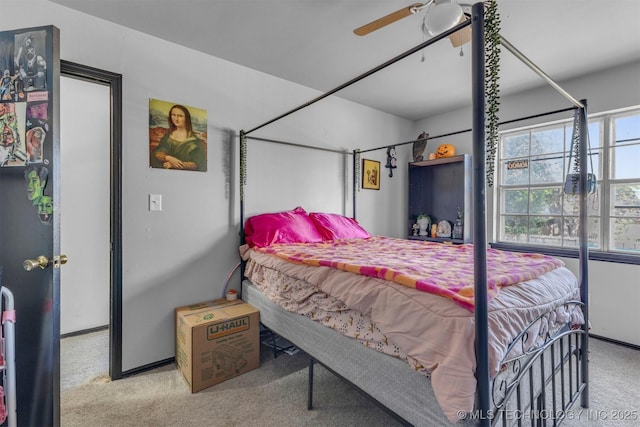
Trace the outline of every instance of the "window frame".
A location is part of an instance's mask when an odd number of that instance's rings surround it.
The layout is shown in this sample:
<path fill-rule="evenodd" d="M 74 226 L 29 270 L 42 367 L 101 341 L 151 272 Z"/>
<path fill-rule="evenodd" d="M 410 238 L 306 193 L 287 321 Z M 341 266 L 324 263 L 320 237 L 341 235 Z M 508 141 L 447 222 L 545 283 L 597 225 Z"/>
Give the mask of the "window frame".
<path fill-rule="evenodd" d="M 590 209 L 589 218 L 597 217 L 599 222 L 598 238 L 599 248 L 589 248 L 589 259 L 610 262 L 626 263 L 640 265 L 640 252 L 611 249 L 611 227 L 613 215 L 611 208 L 611 192 L 614 185 L 630 183 L 640 185 L 640 177 L 614 179 L 612 173 L 615 168 L 613 152 L 620 142 L 615 140 L 615 119 L 631 116 L 640 116 L 640 105 L 587 116 L 588 126 L 599 121 L 599 142 L 590 141 L 589 154 L 596 154 L 598 160 L 594 164 L 598 188 L 595 198 L 598 204 L 597 209 L 598 215 L 594 216 Z M 568 159 L 570 142 L 566 142 L 566 129 L 572 127 L 573 118 L 544 122 L 501 131 L 496 160 L 496 176 L 493 194 L 493 204 L 495 211 L 493 218 L 493 242 L 489 245 L 494 248 L 524 252 L 536 252 L 570 258 L 579 258 L 579 248 L 569 246 L 534 244 L 527 242 L 517 242 L 499 239 L 504 233 L 503 218 L 509 214 L 504 213 L 504 191 L 525 188 L 529 190 L 542 187 L 557 187 L 558 183 L 527 183 L 520 185 L 508 185 L 503 183 L 503 164 L 505 163 L 503 151 L 503 141 L 508 137 L 529 132 L 529 142 L 531 142 L 531 134 L 540 131 L 552 131 L 562 129 L 565 136 L 563 158 Z M 530 147 L 526 157 L 529 165 L 539 154 L 532 154 Z M 633 138 L 622 143 L 631 145 L 640 145 L 640 139 Z M 563 207 L 559 217 L 563 222 L 565 218 L 573 215 L 566 214 Z M 537 216 L 528 209 L 525 218 Z M 563 160 L 564 176 L 567 172 L 567 162 Z M 530 240 L 530 230 L 527 229 L 527 240 Z M 594 195 L 589 195 L 589 203 L 593 201 Z"/>

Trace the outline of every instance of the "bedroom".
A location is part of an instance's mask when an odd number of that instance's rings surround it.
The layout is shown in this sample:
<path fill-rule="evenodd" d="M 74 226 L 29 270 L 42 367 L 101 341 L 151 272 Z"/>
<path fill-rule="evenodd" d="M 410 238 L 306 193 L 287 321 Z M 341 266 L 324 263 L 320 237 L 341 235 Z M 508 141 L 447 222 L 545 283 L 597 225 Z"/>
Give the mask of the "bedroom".
<path fill-rule="evenodd" d="M 34 4 L 27 16 L 19 2 L 3 2 L 2 28 L 15 28 L 54 23 L 61 28 L 61 58 L 120 73 L 125 76 L 124 142 L 127 149 L 124 158 L 124 233 L 123 324 L 127 326 L 123 333 L 122 369 L 128 371 L 173 357 L 173 345 L 171 311 L 175 306 L 206 299 L 221 294 L 223 280 L 235 264 L 238 214 L 234 196 L 228 194 L 223 163 L 227 132 L 249 127 L 316 96 L 315 91 L 196 52 L 47 2 Z M 264 136 L 308 141 L 311 145 L 333 140 L 336 148 L 369 147 L 383 146 L 392 141 L 410 140 L 426 129 L 433 134 L 460 129 L 467 120 L 468 110 L 463 109 L 416 122 L 387 115 L 337 98 L 324 103 L 268 130 Z M 212 141 L 218 141 L 219 150 L 211 156 L 209 173 L 180 175 L 152 173 L 145 166 L 145 147 L 138 142 L 146 140 L 147 100 L 156 97 L 178 100 L 209 109 Z M 595 333 L 638 345 L 640 338 L 631 327 L 638 319 L 623 317 L 634 310 L 611 310 L 610 305 L 618 301 L 637 301 L 639 291 L 633 279 L 638 277 L 638 265 L 599 262 L 592 262 L 592 321 Z M 606 111 L 640 104 L 637 91 L 628 89 L 637 84 L 638 58 L 628 64 L 564 83 L 574 92 L 588 99 L 594 111 Z M 398 169 L 396 178 L 383 181 L 380 192 L 359 192 L 359 220 L 373 233 L 401 236 L 405 230 L 403 208 L 406 203 L 406 186 Z M 253 211 L 279 209 L 300 203 L 310 210 L 342 211 L 342 200 L 325 202 L 321 190 L 306 191 L 305 201 L 295 197 L 280 201 L 265 197 L 257 200 Z M 562 104 L 562 100 L 546 90 L 531 92 L 536 102 L 523 104 L 515 97 L 504 99 L 503 108 L 516 110 L 515 116 L 544 111 Z M 281 161 L 300 167 L 306 163 L 297 150 L 287 149 L 276 153 L 258 152 L 265 160 L 265 171 L 273 172 Z M 202 64 L 216 76 L 188 72 L 188 79 L 200 83 L 197 88 L 167 87 L 166 79 L 181 75 L 185 70 L 176 64 Z M 191 207 L 188 219 L 199 226 L 185 230 L 190 245 L 177 245 L 185 236 L 161 234 L 182 223 L 183 213 L 178 207 L 185 205 Z M 165 208 L 160 218 L 146 210 L 146 196 L 156 192 L 163 193 Z M 195 199 L 181 190 L 186 186 L 205 190 L 205 197 Z M 407 164 L 409 154 L 399 151 L 399 165 Z M 150 314 L 165 312 L 152 322 L 145 320 Z M 620 277 L 621 283 L 613 288 L 609 277 Z M 148 52 L 166 51 L 164 56 L 147 57 Z M 151 238 L 144 232 L 149 226 L 152 232 Z M 157 259 L 170 260 L 159 265 Z M 598 282 L 607 288 L 598 290 Z"/>

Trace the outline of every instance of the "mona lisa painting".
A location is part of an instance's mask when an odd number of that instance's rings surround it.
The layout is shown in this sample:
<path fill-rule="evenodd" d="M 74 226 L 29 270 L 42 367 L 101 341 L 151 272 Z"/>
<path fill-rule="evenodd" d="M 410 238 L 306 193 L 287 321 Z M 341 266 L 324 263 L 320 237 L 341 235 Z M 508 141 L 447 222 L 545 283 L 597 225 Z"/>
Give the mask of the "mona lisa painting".
<path fill-rule="evenodd" d="M 150 167 L 155 168 L 194 171 L 199 171 L 203 172 L 207 170 L 207 111 L 202 109 L 165 101 L 149 99 L 149 135 Z"/>

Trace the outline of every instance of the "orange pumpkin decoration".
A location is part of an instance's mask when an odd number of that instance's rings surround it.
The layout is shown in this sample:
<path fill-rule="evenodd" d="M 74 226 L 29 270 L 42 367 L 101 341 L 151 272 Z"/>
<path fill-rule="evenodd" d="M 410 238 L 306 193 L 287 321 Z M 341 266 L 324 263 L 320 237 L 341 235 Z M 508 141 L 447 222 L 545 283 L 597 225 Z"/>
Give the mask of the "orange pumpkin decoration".
<path fill-rule="evenodd" d="M 454 146 L 450 144 L 440 144 L 436 152 L 436 157 L 439 158 L 450 157 L 455 156 L 456 152 L 455 146 Z"/>

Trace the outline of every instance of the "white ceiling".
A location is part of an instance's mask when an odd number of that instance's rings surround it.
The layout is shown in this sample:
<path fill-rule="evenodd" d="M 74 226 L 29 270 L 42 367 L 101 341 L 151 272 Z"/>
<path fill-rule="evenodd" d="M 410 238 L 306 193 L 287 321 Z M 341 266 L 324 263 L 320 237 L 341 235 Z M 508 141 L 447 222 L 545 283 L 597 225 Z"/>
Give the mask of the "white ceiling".
<path fill-rule="evenodd" d="M 364 24 L 410 4 L 416 0 L 83 0 L 52 0 L 57 3 L 190 48 L 324 92 L 331 90 L 423 42 L 425 38 L 420 30 L 422 15 L 413 15 L 363 37 L 354 35 L 352 30 Z M 502 26 L 501 35 L 557 82 L 640 59 L 640 0 L 497 0 Z M 341 91 L 335 95 L 408 119 L 415 120 L 470 104 L 470 44 L 463 46 L 464 57 L 446 39 L 424 49 L 424 62 L 420 51 Z M 500 85 L 503 95 L 543 85 L 543 81 L 503 48 Z"/>

